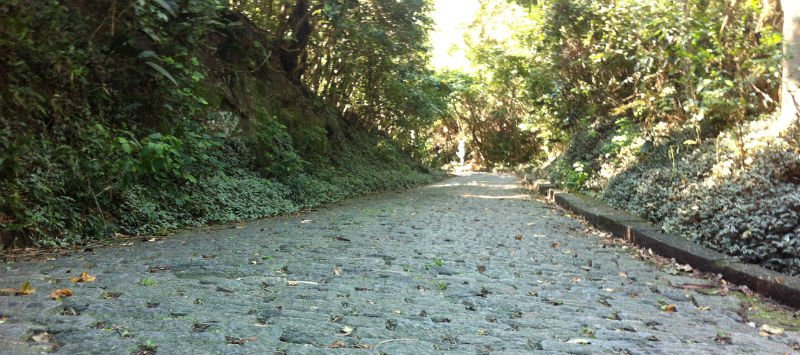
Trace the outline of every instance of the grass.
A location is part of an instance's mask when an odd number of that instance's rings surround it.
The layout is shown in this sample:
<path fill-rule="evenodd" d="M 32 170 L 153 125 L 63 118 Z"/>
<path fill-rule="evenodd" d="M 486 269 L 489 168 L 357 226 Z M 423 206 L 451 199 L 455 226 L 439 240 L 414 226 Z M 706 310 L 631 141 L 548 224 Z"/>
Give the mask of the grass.
<path fill-rule="evenodd" d="M 155 280 L 150 278 L 151 277 L 146 277 L 142 279 L 141 279 L 139 283 L 140 286 L 151 287 L 157 286 L 158 284 L 159 283 Z"/>
<path fill-rule="evenodd" d="M 740 299 L 741 303 L 741 307 L 739 313 L 745 318 L 758 324 L 767 324 L 771 326 L 779 326 L 789 331 L 800 331 L 800 312 L 791 309 L 777 304 L 771 303 L 753 296 L 748 296 L 739 292 L 734 293 Z"/>

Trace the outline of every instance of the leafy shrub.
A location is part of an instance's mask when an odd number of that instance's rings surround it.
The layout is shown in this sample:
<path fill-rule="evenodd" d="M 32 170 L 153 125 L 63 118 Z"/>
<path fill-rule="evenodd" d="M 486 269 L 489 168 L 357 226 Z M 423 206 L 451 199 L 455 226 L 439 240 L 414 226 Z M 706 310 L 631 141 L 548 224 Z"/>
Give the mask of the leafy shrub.
<path fill-rule="evenodd" d="M 800 264 L 797 257 L 800 253 L 800 185 L 795 177 L 800 158 L 787 142 L 768 137 L 756 138 L 749 142 L 751 146 L 760 141 L 770 141 L 766 147 L 747 151 L 749 158 L 742 161 L 738 145 L 739 138 L 723 133 L 719 139 L 694 146 L 673 164 L 664 149 L 654 152 L 662 158 L 651 158 L 611 179 L 602 191 L 603 199 L 614 205 L 631 211 L 661 225 L 664 230 L 678 234 L 719 251 L 738 257 L 743 261 L 760 264 L 769 268 L 793 274 L 800 274 Z M 746 132 L 760 132 L 766 123 L 754 122 Z"/>
<path fill-rule="evenodd" d="M 278 182 L 254 176 L 242 176 L 230 177 L 223 174 L 216 174 L 200 182 L 189 194 L 189 202 L 185 208 L 200 222 L 225 222 L 266 217 L 289 212 L 293 212 L 298 209 L 289 198 L 290 190 L 285 186 Z"/>
<path fill-rule="evenodd" d="M 431 179 L 389 142 L 386 151 L 369 150 L 378 139 L 349 127 L 356 139 L 345 138 L 336 108 L 313 99 L 309 92 L 274 69 L 279 60 L 269 55 L 277 41 L 240 13 L 231 12 L 231 3 L 217 0 L 183 1 L 60 2 L 11 0 L 0 3 L 0 73 L 0 213 L 0 242 L 3 246 L 32 244 L 46 246 L 77 244 L 118 231 L 129 234 L 165 233 L 185 225 L 266 217 L 361 193 L 417 183 Z M 358 162 L 331 160 L 342 152 Z"/>

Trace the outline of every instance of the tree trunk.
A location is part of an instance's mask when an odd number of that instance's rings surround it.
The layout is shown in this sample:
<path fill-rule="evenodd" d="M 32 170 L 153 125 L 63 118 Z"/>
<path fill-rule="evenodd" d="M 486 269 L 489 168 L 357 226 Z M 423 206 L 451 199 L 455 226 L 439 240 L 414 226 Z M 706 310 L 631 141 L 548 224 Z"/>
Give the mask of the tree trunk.
<path fill-rule="evenodd" d="M 782 9 L 784 14 L 783 34 L 784 40 L 784 50 L 783 73 L 781 99 L 782 103 L 781 108 L 781 128 L 785 128 L 797 121 L 798 115 L 798 105 L 800 102 L 800 1 L 794 0 L 781 0 Z"/>
<path fill-rule="evenodd" d="M 297 0 L 287 21 L 288 29 L 292 30 L 290 39 L 286 41 L 279 48 L 278 55 L 283 68 L 292 82 L 299 83 L 305 67 L 307 57 L 305 52 L 312 30 L 309 18 L 311 10 L 307 0 Z"/>

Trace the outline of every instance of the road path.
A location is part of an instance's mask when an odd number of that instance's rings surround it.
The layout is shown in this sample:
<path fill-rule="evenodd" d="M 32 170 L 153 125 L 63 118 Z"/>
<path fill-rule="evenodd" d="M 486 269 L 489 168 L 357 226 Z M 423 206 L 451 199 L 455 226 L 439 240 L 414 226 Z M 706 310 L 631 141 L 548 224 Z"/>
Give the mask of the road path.
<path fill-rule="evenodd" d="M 637 258 L 635 250 L 602 237 L 558 208 L 531 198 L 510 175 L 473 174 L 400 193 L 386 193 L 349 200 L 298 216 L 261 220 L 236 227 L 188 231 L 170 237 L 101 248 L 51 260 L 6 264 L 0 271 L 0 287 L 16 287 L 28 280 L 37 292 L 26 296 L 0 296 L 0 354 L 19 354 L 44 352 L 114 354 L 683 354 L 792 353 L 800 338 L 796 332 L 764 337 L 740 315 L 740 297 L 721 296 L 680 289 L 675 285 L 712 283 Z M 55 302 L 47 296 L 57 288 L 71 288 L 75 295 Z M 93 282 L 73 283 L 67 280 L 85 271 L 97 278 Z"/>

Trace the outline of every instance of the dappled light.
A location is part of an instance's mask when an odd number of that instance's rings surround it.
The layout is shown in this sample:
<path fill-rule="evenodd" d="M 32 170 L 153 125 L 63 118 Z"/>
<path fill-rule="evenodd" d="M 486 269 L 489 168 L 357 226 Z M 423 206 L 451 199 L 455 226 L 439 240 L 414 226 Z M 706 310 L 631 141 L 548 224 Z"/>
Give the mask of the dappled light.
<path fill-rule="evenodd" d="M 431 182 L 447 171 L 463 178 L 480 171 L 515 171 L 529 177 L 549 179 L 564 189 L 590 193 L 613 205 L 642 215 L 664 228 L 737 257 L 781 271 L 800 274 L 797 212 L 798 156 L 796 103 L 798 7 L 793 1 L 655 0 L 412 0 L 406 1 L 228 0 L 31 3 L 15 0 L 0 7 L 0 16 L 10 20 L 0 31 L 0 58 L 5 78 L 0 89 L 0 110 L 4 124 L 0 130 L 0 220 L 3 245 L 60 247 L 115 235 L 164 234 L 187 225 L 230 222 L 294 212 L 353 195 Z M 487 190 L 469 197 L 517 196 L 514 186 L 498 186 L 476 179 L 470 187 Z M 428 190 L 462 187 L 445 183 L 430 186 Z"/>
<path fill-rule="evenodd" d="M 800 282 L 800 0 L 179 0 L 49 1 L 3 0 L 0 4 L 0 252 L 0 354 L 122 353 L 136 355 L 197 353 L 312 354 L 683 353 L 789 353 L 800 351 L 799 316 L 758 295 L 797 305 Z"/>
<path fill-rule="evenodd" d="M 798 71 L 785 66 L 782 50 L 793 51 L 798 20 L 795 2 L 787 7 L 792 20 L 784 21 L 776 2 L 674 1 L 669 0 L 621 1 L 560 0 L 531 2 L 486 0 L 462 32 L 470 63 L 469 70 L 441 70 L 440 76 L 451 88 L 448 115 L 438 122 L 432 138 L 444 161 L 454 161 L 458 146 L 466 141 L 466 161 L 471 169 L 523 165 L 527 176 L 549 179 L 568 190 L 587 192 L 658 223 L 662 228 L 735 256 L 781 271 L 800 274 L 797 209 L 800 155 L 793 106 L 798 99 L 780 90 L 796 87 Z M 781 34 L 791 41 L 784 47 Z M 780 104 L 789 105 L 781 115 Z"/>
<path fill-rule="evenodd" d="M 491 199 L 499 199 L 501 200 L 506 199 L 529 200 L 531 196 L 527 194 L 509 195 L 482 195 L 466 194 L 461 197 L 468 198 Z"/>

